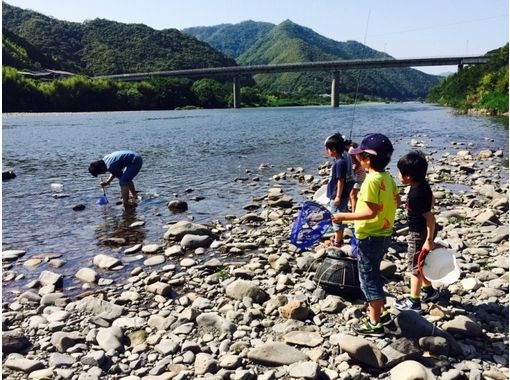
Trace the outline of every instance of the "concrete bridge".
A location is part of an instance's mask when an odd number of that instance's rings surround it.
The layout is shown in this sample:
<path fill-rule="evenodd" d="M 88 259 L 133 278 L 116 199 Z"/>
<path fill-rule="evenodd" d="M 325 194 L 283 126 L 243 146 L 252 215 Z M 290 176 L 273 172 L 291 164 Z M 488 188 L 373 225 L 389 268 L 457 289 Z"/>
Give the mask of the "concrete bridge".
<path fill-rule="evenodd" d="M 340 71 L 351 69 L 372 69 L 429 66 L 447 66 L 456 65 L 460 71 L 464 65 L 477 64 L 484 64 L 488 62 L 488 57 L 482 56 L 457 56 L 455 57 L 436 57 L 401 59 L 372 59 L 350 60 L 296 63 L 269 65 L 262 65 L 240 66 L 163 71 L 96 76 L 92 79 L 111 79 L 127 81 L 135 81 L 157 76 L 194 78 L 199 77 L 205 77 L 228 76 L 233 77 L 233 98 L 234 108 L 239 108 L 241 103 L 240 96 L 240 76 L 267 73 L 322 71 L 330 72 L 332 76 L 331 93 L 331 104 L 333 108 L 339 106 L 339 85 Z"/>

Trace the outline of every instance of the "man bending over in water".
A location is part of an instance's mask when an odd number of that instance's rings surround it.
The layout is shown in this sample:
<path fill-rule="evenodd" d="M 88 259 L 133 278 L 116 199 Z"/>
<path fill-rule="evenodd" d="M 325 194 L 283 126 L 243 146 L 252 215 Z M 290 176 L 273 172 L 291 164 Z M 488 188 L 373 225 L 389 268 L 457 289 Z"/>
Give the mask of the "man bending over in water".
<path fill-rule="evenodd" d="M 129 203 L 129 192 L 136 200 L 136 192 L 133 180 L 140 170 L 143 162 L 142 158 L 137 152 L 126 150 L 116 151 L 104 156 L 102 160 L 95 161 L 90 164 L 88 169 L 91 175 L 96 177 L 100 174 L 110 173 L 109 178 L 105 181 L 101 180 L 100 185 L 103 188 L 111 183 L 114 178 L 118 178 L 121 189 L 121 193 L 123 204 L 125 209 L 136 207 L 136 203 Z"/>

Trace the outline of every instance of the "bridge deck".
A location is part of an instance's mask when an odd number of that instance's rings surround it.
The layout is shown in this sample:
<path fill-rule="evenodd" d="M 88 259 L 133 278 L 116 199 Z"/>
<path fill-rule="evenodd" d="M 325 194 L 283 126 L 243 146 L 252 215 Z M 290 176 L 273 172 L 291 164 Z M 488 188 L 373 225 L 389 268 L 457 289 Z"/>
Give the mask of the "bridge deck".
<path fill-rule="evenodd" d="M 137 80 L 155 76 L 184 77 L 225 76 L 238 76 L 265 73 L 297 72 L 306 71 L 338 71 L 350 69 L 372 69 L 387 68 L 454 65 L 481 64 L 487 63 L 489 57 L 479 56 L 461 56 L 457 57 L 441 57 L 398 59 L 380 59 L 348 60 L 313 62 L 296 63 L 269 65 L 236 66 L 228 67 L 219 67 L 195 69 L 161 71 L 97 76 L 93 78 L 95 79 Z"/>

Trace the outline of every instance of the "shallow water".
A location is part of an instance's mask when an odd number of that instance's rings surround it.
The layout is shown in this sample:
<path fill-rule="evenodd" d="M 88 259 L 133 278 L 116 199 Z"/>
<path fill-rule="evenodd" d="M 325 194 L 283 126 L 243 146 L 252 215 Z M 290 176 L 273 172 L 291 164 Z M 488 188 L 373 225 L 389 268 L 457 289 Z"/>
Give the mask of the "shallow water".
<path fill-rule="evenodd" d="M 395 145 L 394 161 L 389 166 L 394 173 L 396 158 L 410 149 L 410 139 L 424 141 L 424 152 L 434 152 L 437 157 L 446 151 L 468 149 L 474 152 L 484 149 L 503 149 L 508 159 L 508 123 L 497 119 L 453 115 L 449 109 L 417 103 L 345 106 L 335 109 L 327 107 L 266 108 L 248 109 L 52 114 L 3 114 L 3 170 L 13 170 L 18 177 L 3 183 L 2 207 L 3 249 L 23 249 L 28 253 L 10 269 L 25 276 L 22 280 L 3 283 L 3 299 L 12 298 L 12 292 L 47 269 L 66 274 L 65 286 L 79 286 L 71 276 L 82 266 L 92 266 L 92 258 L 98 253 L 113 254 L 117 251 L 101 242 L 106 237 L 124 237 L 129 241 L 125 248 L 137 243 L 160 243 L 167 223 L 189 217 L 200 223 L 246 213 L 242 207 L 251 202 L 254 196 L 263 195 L 274 183 L 272 176 L 291 167 L 302 166 L 307 174 L 317 175 L 317 167 L 326 161 L 323 150 L 323 140 L 329 135 L 338 131 L 348 136 L 359 142 L 364 134 L 376 131 L 388 135 Z M 89 163 L 112 151 L 121 149 L 137 150 L 143 156 L 144 166 L 134 181 L 142 199 L 134 213 L 126 214 L 116 203 L 120 196 L 117 181 L 107 188 L 108 206 L 100 206 L 96 202 L 102 195 L 97 180 L 87 172 Z M 31 270 L 23 268 L 22 261 L 42 253 L 59 253 L 67 263 L 59 269 L 51 268 L 46 262 Z M 190 207 L 186 214 L 174 215 L 166 208 L 167 202 L 177 197 L 187 201 Z M 302 188 L 290 181 L 283 186 L 300 202 Z M 120 277 L 138 262 L 127 266 L 123 271 L 103 274 L 106 278 Z M 73 211 L 71 207 L 80 203 L 86 206 L 84 211 Z M 134 221 L 145 221 L 142 227 L 129 227 Z M 270 164 L 266 171 L 258 171 L 260 164 Z M 62 192 L 58 193 L 53 184 L 63 184 Z M 63 198 L 54 198 L 54 194 L 69 194 Z M 200 201 L 192 201 L 195 196 L 206 197 Z M 453 146 L 451 142 L 461 142 L 467 145 Z M 252 180 L 254 176 L 260 176 L 259 183 Z M 235 178 L 250 178 L 247 182 Z"/>

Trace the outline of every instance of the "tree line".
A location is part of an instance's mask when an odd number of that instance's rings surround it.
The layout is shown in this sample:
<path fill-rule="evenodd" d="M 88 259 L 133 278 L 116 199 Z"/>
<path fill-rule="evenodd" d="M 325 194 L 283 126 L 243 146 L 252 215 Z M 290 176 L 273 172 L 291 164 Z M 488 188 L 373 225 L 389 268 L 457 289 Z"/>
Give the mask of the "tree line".
<path fill-rule="evenodd" d="M 2 104 L 4 112 L 76 112 L 99 111 L 156 110 L 169 110 L 187 108 L 224 108 L 233 107 L 232 82 L 205 78 L 193 81 L 189 79 L 156 77 L 147 80 L 134 82 L 125 82 L 103 79 L 94 79 L 78 75 L 63 79 L 47 80 L 35 79 L 19 74 L 17 69 L 4 66 L 2 79 L 3 97 Z M 330 100 L 326 97 L 312 96 L 306 97 L 277 92 L 267 93 L 256 86 L 241 86 L 241 94 L 242 106 L 250 107 L 265 106 L 310 105 L 328 104 Z M 343 102 L 351 102 L 353 97 L 343 96 Z"/>
<path fill-rule="evenodd" d="M 438 103 L 442 105 L 454 107 L 462 112 L 466 112 L 471 109 L 481 110 L 491 115 L 498 115 L 508 113 L 509 99 L 509 60 L 508 56 L 509 52 L 509 46 L 508 43 L 501 48 L 487 53 L 490 61 L 484 65 L 474 65 L 466 68 L 453 75 L 449 76 L 441 83 L 431 88 L 427 100 L 431 102 Z"/>

